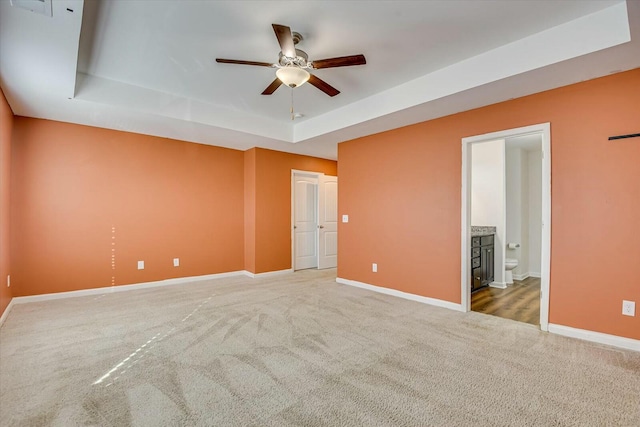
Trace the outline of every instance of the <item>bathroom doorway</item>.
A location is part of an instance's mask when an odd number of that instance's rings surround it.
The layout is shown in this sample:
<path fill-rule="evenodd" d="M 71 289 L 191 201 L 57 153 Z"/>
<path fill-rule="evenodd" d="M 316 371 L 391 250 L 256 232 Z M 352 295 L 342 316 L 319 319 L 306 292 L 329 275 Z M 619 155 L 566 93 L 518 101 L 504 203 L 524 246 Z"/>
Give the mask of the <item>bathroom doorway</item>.
<path fill-rule="evenodd" d="M 462 171 L 462 237 L 461 241 L 462 277 L 462 306 L 465 311 L 471 310 L 513 319 L 536 325 L 546 331 L 548 327 L 551 206 L 550 191 L 550 125 L 546 123 L 462 139 L 463 164 Z M 494 250 L 492 258 L 494 274 L 489 281 L 482 281 L 482 287 L 472 289 L 478 282 L 478 271 L 489 271 L 478 267 L 480 258 L 474 258 L 477 252 L 485 253 L 487 248 Z M 493 241 L 494 247 L 474 248 L 481 238 L 483 243 Z"/>

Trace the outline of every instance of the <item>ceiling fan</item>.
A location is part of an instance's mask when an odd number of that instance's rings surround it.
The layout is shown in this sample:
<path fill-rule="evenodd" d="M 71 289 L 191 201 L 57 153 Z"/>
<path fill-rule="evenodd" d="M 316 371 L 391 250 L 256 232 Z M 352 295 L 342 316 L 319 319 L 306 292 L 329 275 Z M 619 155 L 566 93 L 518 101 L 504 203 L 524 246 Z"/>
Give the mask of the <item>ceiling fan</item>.
<path fill-rule="evenodd" d="M 294 88 L 308 82 L 331 97 L 341 92 L 313 74 L 310 74 L 308 70 L 349 66 L 366 64 L 366 59 L 362 54 L 311 61 L 308 60 L 308 56 L 304 51 L 294 48 L 303 38 L 299 33 L 291 32 L 290 27 L 276 24 L 272 24 L 281 49 L 277 63 L 272 63 L 216 58 L 216 62 L 221 63 L 259 66 L 276 68 L 276 79 L 263 91 L 261 95 L 271 95 L 283 83 L 288 86 Z"/>

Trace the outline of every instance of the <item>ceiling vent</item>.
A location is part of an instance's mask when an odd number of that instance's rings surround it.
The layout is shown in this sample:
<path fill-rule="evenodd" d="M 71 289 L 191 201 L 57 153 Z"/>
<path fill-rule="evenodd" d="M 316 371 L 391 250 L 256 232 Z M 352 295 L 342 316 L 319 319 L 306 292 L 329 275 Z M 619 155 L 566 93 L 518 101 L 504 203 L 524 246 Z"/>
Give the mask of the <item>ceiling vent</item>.
<path fill-rule="evenodd" d="M 52 5 L 51 0 L 11 0 L 11 5 L 15 7 L 25 9 L 30 11 L 36 13 L 51 17 L 52 15 Z"/>

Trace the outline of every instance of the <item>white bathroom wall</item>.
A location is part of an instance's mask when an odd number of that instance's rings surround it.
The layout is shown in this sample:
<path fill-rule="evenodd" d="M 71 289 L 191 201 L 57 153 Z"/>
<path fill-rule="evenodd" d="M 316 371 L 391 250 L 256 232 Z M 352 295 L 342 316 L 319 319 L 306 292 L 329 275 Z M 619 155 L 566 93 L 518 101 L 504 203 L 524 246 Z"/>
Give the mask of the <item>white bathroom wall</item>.
<path fill-rule="evenodd" d="M 529 246 L 529 275 L 535 277 L 540 277 L 541 269 L 541 245 L 542 223 L 542 151 L 530 151 L 528 155 L 529 205 Z"/>
<path fill-rule="evenodd" d="M 496 226 L 495 247 L 495 271 L 494 280 L 497 286 L 504 286 L 505 230 L 505 140 L 500 140 L 471 144 L 472 169 L 471 174 L 471 226 Z"/>
<path fill-rule="evenodd" d="M 514 258 L 518 260 L 518 267 L 513 270 L 514 278 L 521 279 L 528 270 L 528 235 L 529 231 L 528 218 L 529 194 L 528 181 L 528 153 L 519 147 L 514 147 L 507 139 L 505 152 L 506 200 L 506 237 L 505 244 L 512 243 L 520 244 L 520 248 L 512 249 L 505 248 L 505 258 Z"/>
<path fill-rule="evenodd" d="M 523 150 L 522 153 L 521 176 L 522 206 L 522 214 L 520 223 L 522 236 L 519 261 L 519 266 L 514 272 L 514 274 L 518 280 L 522 280 L 528 276 L 529 268 L 529 246 L 530 242 L 529 229 L 530 207 L 529 198 L 529 168 L 528 159 L 529 151 Z"/>
<path fill-rule="evenodd" d="M 523 212 L 522 205 L 522 162 L 522 149 L 510 147 L 507 140 L 505 152 L 506 202 L 506 244 L 511 243 L 522 243 L 522 231 L 521 222 Z M 521 247 L 514 250 L 506 248 L 506 258 L 514 258 L 521 259 Z M 520 265 L 514 271 L 515 275 L 520 268 Z"/>

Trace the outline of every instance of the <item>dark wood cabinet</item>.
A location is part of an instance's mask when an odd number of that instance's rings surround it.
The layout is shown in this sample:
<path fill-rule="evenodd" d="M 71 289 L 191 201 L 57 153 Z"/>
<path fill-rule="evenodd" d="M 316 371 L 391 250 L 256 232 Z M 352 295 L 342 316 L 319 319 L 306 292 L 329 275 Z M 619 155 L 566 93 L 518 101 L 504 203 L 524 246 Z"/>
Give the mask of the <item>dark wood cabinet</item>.
<path fill-rule="evenodd" d="M 483 270 L 483 284 L 488 284 L 494 281 L 494 249 L 493 244 L 490 246 L 482 247 L 481 256 L 481 266 Z"/>
<path fill-rule="evenodd" d="M 472 274 L 471 281 L 471 289 L 474 291 L 483 287 L 487 286 L 494 281 L 494 266 L 495 262 L 494 247 L 494 235 L 489 235 L 485 236 L 480 236 L 472 237 L 471 258 L 471 270 Z"/>

